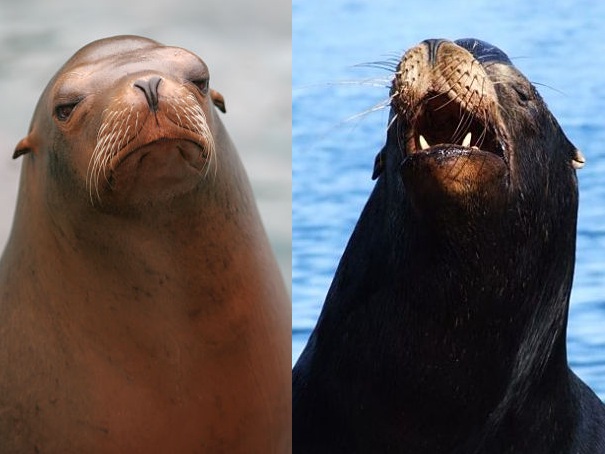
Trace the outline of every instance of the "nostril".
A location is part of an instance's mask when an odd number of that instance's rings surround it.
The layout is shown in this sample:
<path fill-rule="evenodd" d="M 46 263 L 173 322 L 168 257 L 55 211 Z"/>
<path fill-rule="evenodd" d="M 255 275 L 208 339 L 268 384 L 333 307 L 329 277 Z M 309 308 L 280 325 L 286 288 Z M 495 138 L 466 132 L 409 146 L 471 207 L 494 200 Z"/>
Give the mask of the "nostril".
<path fill-rule="evenodd" d="M 158 88 L 162 78 L 155 76 L 145 79 L 141 79 L 136 81 L 133 85 L 138 88 L 144 93 L 150 109 L 154 112 L 157 111 L 158 105 Z"/>
<path fill-rule="evenodd" d="M 424 44 L 428 47 L 429 61 L 432 65 L 435 63 L 436 59 L 437 50 L 440 45 L 447 40 L 441 39 L 428 39 L 423 41 Z"/>

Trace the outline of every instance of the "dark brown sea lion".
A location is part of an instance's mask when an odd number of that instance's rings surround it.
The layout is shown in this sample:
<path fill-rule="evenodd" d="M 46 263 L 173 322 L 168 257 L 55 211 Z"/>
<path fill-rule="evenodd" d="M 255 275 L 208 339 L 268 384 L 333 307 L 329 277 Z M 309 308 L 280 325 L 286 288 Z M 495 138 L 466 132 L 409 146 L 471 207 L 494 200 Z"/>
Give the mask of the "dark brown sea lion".
<path fill-rule="evenodd" d="M 0 452 L 81 453 L 283 453 L 291 451 L 290 302 L 257 212 L 251 189 L 235 148 L 212 105 L 224 110 L 222 96 L 209 89 L 209 72 L 203 61 L 188 51 L 130 35 L 95 41 L 77 52 L 50 81 L 35 110 L 29 133 L 17 146 L 15 156 L 23 155 L 22 174 L 13 229 L 0 264 Z"/>
<path fill-rule="evenodd" d="M 428 40 L 408 51 L 399 62 L 392 87 L 391 118 L 386 143 L 376 162 L 377 184 L 358 222 L 339 265 L 318 322 L 293 372 L 293 451 L 297 453 L 523 454 L 605 453 L 605 405 L 568 369 L 565 336 L 574 264 L 578 196 L 575 169 L 585 161 L 566 137 L 535 89 L 500 49 L 475 39 L 458 41 Z"/>

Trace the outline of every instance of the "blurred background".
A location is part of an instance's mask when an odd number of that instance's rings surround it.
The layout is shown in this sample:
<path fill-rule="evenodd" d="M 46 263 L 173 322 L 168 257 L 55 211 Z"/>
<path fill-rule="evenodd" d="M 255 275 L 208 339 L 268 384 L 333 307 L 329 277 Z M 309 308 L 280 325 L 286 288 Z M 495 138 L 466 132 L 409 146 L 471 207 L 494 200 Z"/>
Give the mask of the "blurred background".
<path fill-rule="evenodd" d="M 499 46 L 536 86 L 570 139 L 587 157 L 587 165 L 579 173 L 581 199 L 578 226 L 577 259 L 568 330 L 568 355 L 572 367 L 601 397 L 605 398 L 605 147 L 605 30 L 602 25 L 605 4 L 585 0 L 575 1 L 512 0 L 503 3 L 486 0 L 459 2 L 436 0 L 425 2 L 342 0 L 293 0 L 293 364 L 298 357 L 315 323 L 342 252 L 373 186 L 371 178 L 374 158 L 384 143 L 388 109 L 371 110 L 387 99 L 391 76 L 387 70 L 369 68 L 363 64 L 397 58 L 407 49 L 427 38 L 478 38 Z"/>
<path fill-rule="evenodd" d="M 252 183 L 262 216 L 288 286 L 291 274 L 291 4 L 278 0 L 235 1 L 157 0 L 111 0 L 90 2 L 85 0 L 1 0 L 0 8 L 0 146 L 0 247 L 5 244 L 11 224 L 17 192 L 20 162 L 10 159 L 15 145 L 27 132 L 36 102 L 50 78 L 75 51 L 93 40 L 119 34 L 133 34 L 145 36 L 169 45 L 183 47 L 199 55 L 209 66 L 211 77 L 210 85 L 221 92 L 226 99 L 227 113 L 222 119 L 238 149 Z"/>

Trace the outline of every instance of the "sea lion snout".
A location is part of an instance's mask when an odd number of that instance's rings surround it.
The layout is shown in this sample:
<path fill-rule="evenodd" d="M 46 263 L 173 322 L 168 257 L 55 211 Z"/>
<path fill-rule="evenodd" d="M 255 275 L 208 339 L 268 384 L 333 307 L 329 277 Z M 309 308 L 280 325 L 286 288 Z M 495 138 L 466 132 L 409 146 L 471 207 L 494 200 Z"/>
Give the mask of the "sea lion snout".
<path fill-rule="evenodd" d="M 473 52 L 455 42 L 442 39 L 428 39 L 409 50 L 401 57 L 391 89 L 393 114 L 398 118 L 394 123 L 396 142 L 404 159 L 401 168 L 403 182 L 411 197 L 426 200 L 441 201 L 448 198 L 472 211 L 485 206 L 483 202 L 486 187 L 494 187 L 492 192 L 500 193 L 508 177 L 509 140 L 507 128 L 500 113 L 498 94 L 478 51 Z M 493 200 L 490 196 L 485 202 Z"/>
<path fill-rule="evenodd" d="M 406 155 L 455 148 L 466 150 L 483 150 L 504 157 L 506 139 L 502 120 L 498 111 L 498 98 L 494 85 L 482 65 L 470 51 L 453 42 L 440 39 L 430 39 L 422 42 L 405 53 L 400 62 L 392 88 L 393 108 L 406 123 L 404 138 Z"/>
<path fill-rule="evenodd" d="M 436 59 L 436 55 L 438 47 L 447 40 L 441 39 L 427 39 L 420 44 L 426 46 L 428 53 L 428 61 L 430 64 L 435 65 Z"/>
<path fill-rule="evenodd" d="M 157 76 L 152 76 L 143 79 L 139 79 L 134 82 L 133 86 L 141 90 L 144 94 L 146 98 L 148 104 L 152 112 L 156 112 L 158 107 L 158 88 L 162 79 L 161 77 Z"/>

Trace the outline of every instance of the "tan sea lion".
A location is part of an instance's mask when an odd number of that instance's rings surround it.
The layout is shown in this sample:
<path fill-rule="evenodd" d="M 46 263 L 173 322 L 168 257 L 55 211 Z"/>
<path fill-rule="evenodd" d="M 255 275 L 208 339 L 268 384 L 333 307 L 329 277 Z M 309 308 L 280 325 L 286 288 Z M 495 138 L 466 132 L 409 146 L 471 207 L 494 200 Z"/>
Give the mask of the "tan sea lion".
<path fill-rule="evenodd" d="M 209 72 L 203 61 L 188 51 L 136 36 L 120 36 L 92 42 L 76 53 L 51 80 L 38 102 L 28 135 L 16 146 L 15 157 L 23 155 L 21 182 L 13 228 L 0 264 L 0 452 L 81 453 L 283 453 L 291 451 L 290 337 L 291 325 L 289 298 L 266 237 L 246 175 L 233 145 L 212 104 L 224 111 L 222 96 L 209 88 Z"/>

